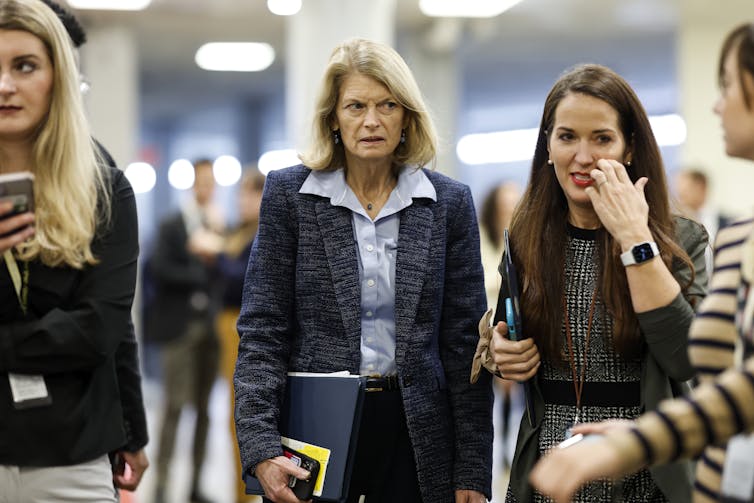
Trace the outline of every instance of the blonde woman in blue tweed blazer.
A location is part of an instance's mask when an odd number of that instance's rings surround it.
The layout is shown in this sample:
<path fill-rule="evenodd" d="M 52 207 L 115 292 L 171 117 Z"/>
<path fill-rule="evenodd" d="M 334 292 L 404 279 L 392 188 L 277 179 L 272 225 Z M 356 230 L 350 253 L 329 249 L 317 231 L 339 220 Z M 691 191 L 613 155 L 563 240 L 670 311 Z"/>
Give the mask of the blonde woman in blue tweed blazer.
<path fill-rule="evenodd" d="M 306 476 L 282 456 L 277 420 L 287 371 L 327 372 L 347 370 L 354 374 L 371 375 L 382 391 L 367 393 L 356 461 L 350 485 L 349 502 L 365 494 L 368 502 L 481 502 L 491 495 L 492 397 L 489 375 L 475 384 L 469 384 L 470 365 L 475 351 L 477 321 L 486 308 L 477 223 L 469 187 L 422 167 L 435 158 L 436 136 L 416 83 L 402 58 L 388 46 L 357 38 L 343 43 L 331 54 L 317 108 L 312 147 L 301 157 L 305 164 L 269 174 L 266 182 L 258 232 L 249 263 L 238 327 L 241 338 L 235 378 L 237 431 L 244 473 L 251 471 L 260 481 L 270 499 L 281 503 L 298 501 L 286 485 L 289 475 Z"/>

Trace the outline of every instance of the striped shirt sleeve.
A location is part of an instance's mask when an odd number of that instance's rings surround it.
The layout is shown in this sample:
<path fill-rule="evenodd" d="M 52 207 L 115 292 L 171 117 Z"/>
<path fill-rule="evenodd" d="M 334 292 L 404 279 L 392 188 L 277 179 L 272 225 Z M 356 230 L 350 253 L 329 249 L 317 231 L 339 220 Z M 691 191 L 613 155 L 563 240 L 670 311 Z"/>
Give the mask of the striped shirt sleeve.
<path fill-rule="evenodd" d="M 701 382 L 713 379 L 724 370 L 733 366 L 735 345 L 738 334 L 735 322 L 735 317 L 737 306 L 737 293 L 741 280 L 740 266 L 743 243 L 752 231 L 754 220 L 744 220 L 736 223 L 719 231 L 715 244 L 714 272 L 711 279 L 709 293 L 700 305 L 695 319 L 691 326 L 689 334 L 689 352 L 691 361 Z"/>
<path fill-rule="evenodd" d="M 648 464 L 663 464 L 678 458 L 692 458 L 700 455 L 706 446 L 709 437 L 713 436 L 715 444 L 724 443 L 735 434 L 754 431 L 754 356 L 746 361 L 741 370 L 727 370 L 711 382 L 704 383 L 695 389 L 688 398 L 669 400 L 662 403 L 657 410 L 641 416 L 631 429 L 612 431 L 606 435 L 606 439 L 619 449 L 627 471 L 635 471 Z"/>

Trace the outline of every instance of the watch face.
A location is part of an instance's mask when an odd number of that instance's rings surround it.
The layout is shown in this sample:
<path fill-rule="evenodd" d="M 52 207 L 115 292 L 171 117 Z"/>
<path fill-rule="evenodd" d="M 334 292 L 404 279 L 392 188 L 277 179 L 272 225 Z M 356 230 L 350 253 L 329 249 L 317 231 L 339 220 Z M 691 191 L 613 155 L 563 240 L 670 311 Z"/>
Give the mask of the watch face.
<path fill-rule="evenodd" d="M 636 263 L 641 263 L 646 261 L 652 259 L 655 255 L 650 244 L 648 243 L 643 243 L 632 248 L 632 253 Z"/>

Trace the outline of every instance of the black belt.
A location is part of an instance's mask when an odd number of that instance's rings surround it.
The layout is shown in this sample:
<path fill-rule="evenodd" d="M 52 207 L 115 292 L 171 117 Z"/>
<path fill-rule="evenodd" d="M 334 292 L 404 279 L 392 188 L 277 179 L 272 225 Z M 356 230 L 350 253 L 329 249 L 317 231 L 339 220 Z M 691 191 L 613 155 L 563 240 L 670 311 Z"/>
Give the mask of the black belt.
<path fill-rule="evenodd" d="M 641 395 L 640 384 L 637 380 L 633 382 L 585 382 L 581 399 L 581 406 L 624 407 L 637 407 L 641 405 Z M 569 381 L 557 381 L 540 379 L 539 384 L 545 403 L 560 405 L 576 405 L 576 397 L 573 383 Z"/>
<path fill-rule="evenodd" d="M 399 390 L 399 381 L 397 375 L 392 375 L 388 376 L 371 376 L 366 379 L 365 391 L 369 392 L 388 391 L 392 391 Z"/>

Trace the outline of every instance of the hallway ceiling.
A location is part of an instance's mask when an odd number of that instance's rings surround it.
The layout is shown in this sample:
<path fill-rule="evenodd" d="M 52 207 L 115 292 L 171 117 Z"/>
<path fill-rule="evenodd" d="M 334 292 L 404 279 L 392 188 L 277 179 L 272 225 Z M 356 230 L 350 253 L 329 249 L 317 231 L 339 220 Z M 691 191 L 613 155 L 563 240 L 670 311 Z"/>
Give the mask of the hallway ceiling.
<path fill-rule="evenodd" d="M 137 40 L 141 71 L 142 114 L 146 120 L 171 120 L 186 104 L 199 103 L 209 104 L 223 100 L 263 100 L 284 86 L 285 48 L 285 19 L 268 12 L 265 0 L 154 0 L 149 9 L 139 12 L 78 11 L 87 29 L 123 25 L 132 29 Z M 433 20 L 422 15 L 418 8 L 418 0 L 397 0 L 396 18 L 398 38 L 418 36 L 424 45 L 439 50 L 448 49 L 445 45 L 464 41 L 464 58 L 493 58 L 495 64 L 503 66 L 505 59 L 537 58 L 572 44 L 599 43 L 607 37 L 671 36 L 677 24 L 677 0 L 526 0 L 496 18 L 483 20 Z M 214 40 L 236 41 L 247 40 L 268 42 L 276 49 L 277 59 L 268 70 L 258 73 L 206 72 L 197 68 L 194 62 L 194 53 L 201 44 Z M 686 0 L 685 5 L 693 5 L 704 0 Z M 460 36 L 447 37 L 449 29 Z"/>

